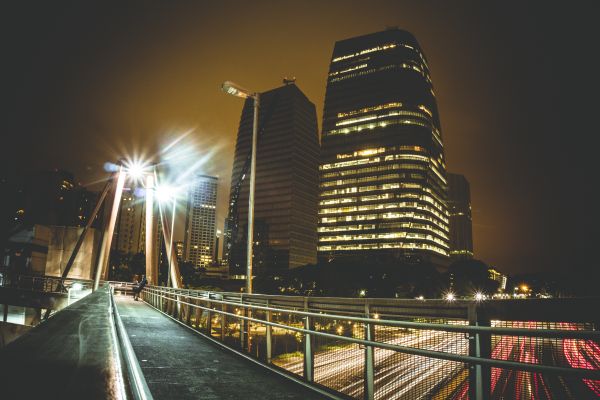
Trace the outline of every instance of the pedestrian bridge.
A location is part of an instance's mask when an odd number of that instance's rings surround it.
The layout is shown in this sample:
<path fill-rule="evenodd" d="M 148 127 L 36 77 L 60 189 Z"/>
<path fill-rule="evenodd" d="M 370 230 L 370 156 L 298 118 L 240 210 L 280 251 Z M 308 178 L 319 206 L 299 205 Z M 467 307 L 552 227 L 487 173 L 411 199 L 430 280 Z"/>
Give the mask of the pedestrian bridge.
<path fill-rule="evenodd" d="M 377 299 L 317 298 L 219 293 L 148 286 L 139 301 L 133 301 L 128 284 L 106 283 L 101 289 L 58 312 L 0 352 L 1 398 L 16 398 L 263 399 L 315 399 L 319 398 L 394 399 L 476 399 L 499 398 L 548 399 L 583 399 L 600 397 L 600 338 L 597 300 L 571 299 L 510 300 L 479 302 L 461 301 Z"/>

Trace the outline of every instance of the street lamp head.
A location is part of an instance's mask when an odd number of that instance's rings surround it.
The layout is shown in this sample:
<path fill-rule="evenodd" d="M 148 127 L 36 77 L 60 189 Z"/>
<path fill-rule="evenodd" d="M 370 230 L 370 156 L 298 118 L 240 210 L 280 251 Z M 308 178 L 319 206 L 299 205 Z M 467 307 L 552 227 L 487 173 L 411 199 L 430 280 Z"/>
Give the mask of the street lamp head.
<path fill-rule="evenodd" d="M 225 81 L 222 85 L 221 87 L 224 92 L 231 95 L 238 97 L 244 98 L 253 97 L 252 93 L 246 89 L 230 81 Z"/>
<path fill-rule="evenodd" d="M 146 175 L 149 171 L 149 165 L 147 162 L 143 162 L 139 160 L 132 160 L 130 161 L 126 161 L 122 164 L 124 164 L 124 169 L 128 176 L 135 181 L 141 181 L 144 175 Z"/>
<path fill-rule="evenodd" d="M 178 194 L 178 190 L 176 187 L 168 185 L 157 185 L 155 188 L 156 197 L 158 201 L 164 204 L 172 201 L 176 198 Z"/>

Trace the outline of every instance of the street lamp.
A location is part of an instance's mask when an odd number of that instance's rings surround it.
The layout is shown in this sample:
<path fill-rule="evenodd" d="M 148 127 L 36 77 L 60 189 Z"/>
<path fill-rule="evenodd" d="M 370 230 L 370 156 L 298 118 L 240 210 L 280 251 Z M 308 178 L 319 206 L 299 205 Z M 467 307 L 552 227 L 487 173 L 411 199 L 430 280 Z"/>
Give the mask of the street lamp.
<path fill-rule="evenodd" d="M 254 101 L 253 130 L 252 136 L 251 159 L 250 173 L 249 192 L 248 224 L 247 257 L 246 286 L 246 293 L 252 293 L 252 276 L 253 254 L 253 236 L 254 214 L 255 177 L 256 159 L 257 134 L 258 126 L 259 100 L 259 93 L 253 93 L 230 81 L 227 81 L 222 84 L 222 90 L 228 94 L 245 99 L 251 97 Z"/>

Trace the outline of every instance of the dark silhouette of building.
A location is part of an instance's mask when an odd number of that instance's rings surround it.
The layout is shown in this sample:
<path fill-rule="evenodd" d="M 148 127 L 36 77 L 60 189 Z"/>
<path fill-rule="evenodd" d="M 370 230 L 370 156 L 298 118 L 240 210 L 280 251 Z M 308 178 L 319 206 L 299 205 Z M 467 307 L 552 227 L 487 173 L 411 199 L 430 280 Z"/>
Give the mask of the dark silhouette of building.
<path fill-rule="evenodd" d="M 344 256 L 392 258 L 412 262 L 432 262 L 439 265 L 447 265 L 449 252 L 449 218 L 446 201 L 445 161 L 437 106 L 426 58 L 413 35 L 397 28 L 340 41 L 335 44 L 328 76 L 323 118 L 320 175 L 319 221 L 319 256 L 326 259 Z"/>
<path fill-rule="evenodd" d="M 54 169 L 33 172 L 23 176 L 19 181 L 11 187 L 10 192 L 3 193 L 4 196 L 11 198 L 10 211 L 13 226 L 31 226 L 35 224 L 61 226 L 84 226 L 96 204 L 98 194 L 90 191 L 78 184 L 71 173 L 62 170 Z M 92 226 L 97 227 L 99 217 Z"/>
<path fill-rule="evenodd" d="M 470 194 L 470 186 L 468 181 L 463 175 L 447 173 L 448 185 L 448 206 L 450 214 L 450 254 L 452 258 L 473 258 L 472 222 Z"/>
<path fill-rule="evenodd" d="M 317 233 L 318 160 L 319 148 L 315 106 L 290 79 L 284 86 L 262 93 L 260 99 L 260 104 L 256 170 L 254 245 L 254 273 L 259 274 L 267 270 L 287 269 L 316 262 Z M 253 115 L 253 100 L 248 99 L 244 106 L 239 127 L 233 167 L 229 214 L 225 226 L 223 259 L 229 262 L 231 275 L 245 274 L 246 266 L 249 171 Z"/>

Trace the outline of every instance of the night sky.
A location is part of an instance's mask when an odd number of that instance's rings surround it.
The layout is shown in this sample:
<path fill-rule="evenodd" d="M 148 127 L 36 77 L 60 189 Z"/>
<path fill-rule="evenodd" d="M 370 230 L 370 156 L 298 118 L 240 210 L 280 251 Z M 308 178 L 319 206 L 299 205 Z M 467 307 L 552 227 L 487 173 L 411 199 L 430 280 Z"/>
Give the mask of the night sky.
<path fill-rule="evenodd" d="M 549 6 L 545 3 L 497 2 L 492 6 L 478 2 L 444 1 L 395 1 L 271 1 L 173 2 L 161 1 L 117 2 L 114 7 L 100 2 L 17 2 L 0 10 L 2 37 L 2 168 L 5 174 L 58 167 L 73 172 L 82 184 L 97 190 L 95 183 L 106 176 L 102 164 L 128 154 L 152 154 L 188 129 L 196 129 L 184 139 L 195 146 L 200 156 L 211 156 L 202 171 L 220 176 L 218 226 L 222 228 L 228 197 L 234 144 L 243 102 L 220 91 L 220 83 L 230 79 L 252 90 L 263 91 L 279 86 L 284 76 L 296 76 L 298 85 L 315 104 L 321 119 L 328 66 L 335 41 L 397 26 L 413 33 L 427 56 L 439 106 L 448 170 L 466 175 L 471 184 L 475 256 L 507 273 L 568 270 L 576 274 L 598 269 L 598 257 L 592 246 L 600 237 L 592 222 L 599 223 L 593 185 L 597 185 L 597 125 L 591 122 L 595 107 L 593 79 L 599 72 L 594 66 L 598 35 L 592 2 Z"/>

